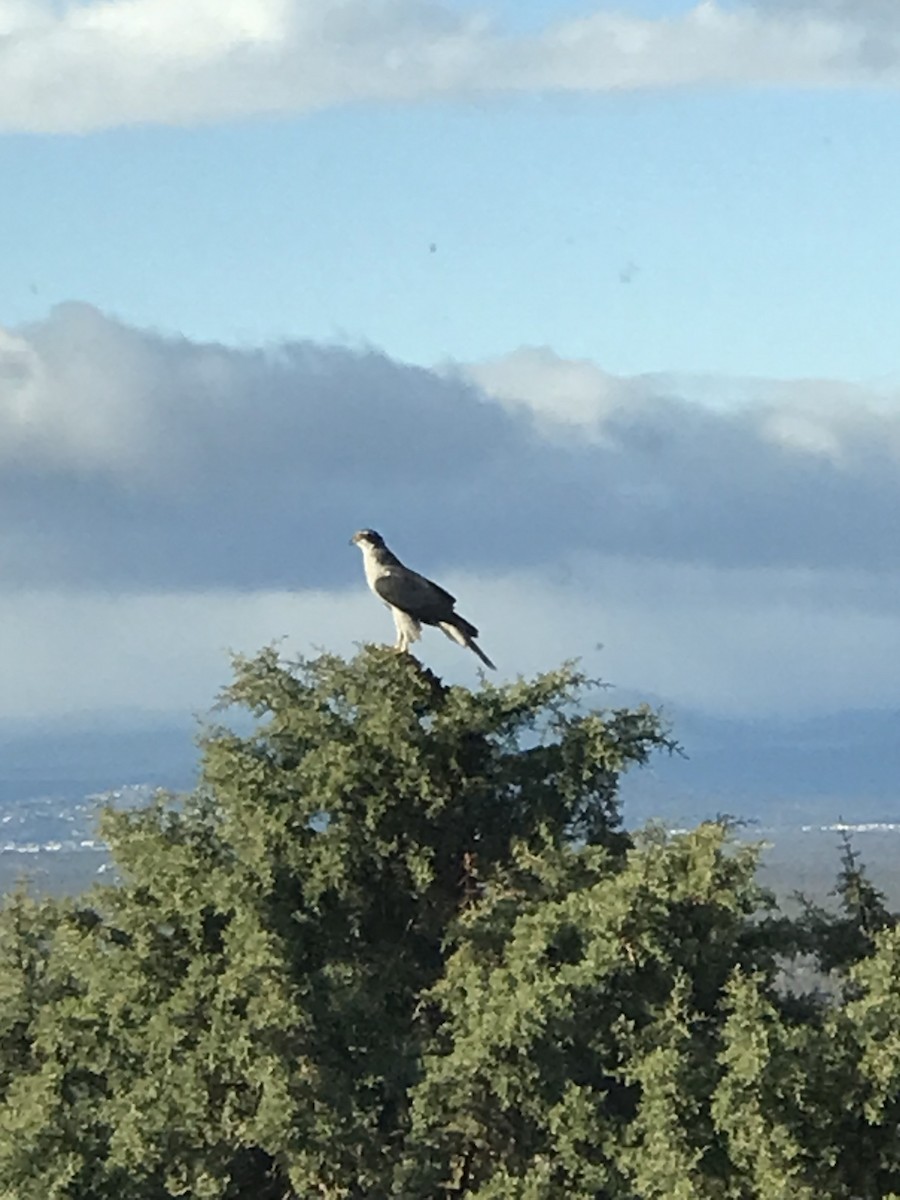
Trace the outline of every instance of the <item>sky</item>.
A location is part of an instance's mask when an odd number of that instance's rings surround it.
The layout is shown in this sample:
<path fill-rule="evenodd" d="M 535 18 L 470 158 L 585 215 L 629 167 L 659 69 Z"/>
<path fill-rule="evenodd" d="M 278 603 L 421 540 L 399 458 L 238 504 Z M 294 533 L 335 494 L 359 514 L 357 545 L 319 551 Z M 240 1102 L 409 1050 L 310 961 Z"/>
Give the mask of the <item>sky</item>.
<path fill-rule="evenodd" d="M 900 707 L 900 375 L 896 316 L 900 307 L 900 8 L 891 0 L 632 1 L 494 0 L 0 0 L 0 659 L 0 720 L 53 719 L 118 708 L 155 715 L 204 709 L 228 677 L 228 654 L 281 639 L 287 655 L 393 638 L 389 615 L 366 592 L 351 532 L 377 527 L 403 559 L 452 588 L 504 679 L 578 657 L 627 695 L 742 720 Z M 451 678 L 474 683 L 478 663 L 432 632 L 420 646 L 426 660 Z"/>

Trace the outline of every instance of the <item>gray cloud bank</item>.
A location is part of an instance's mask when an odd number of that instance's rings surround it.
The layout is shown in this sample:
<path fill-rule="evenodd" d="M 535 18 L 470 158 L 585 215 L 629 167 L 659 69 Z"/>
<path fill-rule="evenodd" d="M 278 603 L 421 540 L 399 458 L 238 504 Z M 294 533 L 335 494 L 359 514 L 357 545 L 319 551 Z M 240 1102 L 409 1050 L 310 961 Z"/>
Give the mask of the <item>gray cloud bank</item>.
<path fill-rule="evenodd" d="M 357 102 L 407 103 L 531 92 L 596 92 L 705 85 L 836 87 L 900 85 L 900 13 L 892 0 L 767 0 L 734 5 L 702 0 L 680 14 L 653 18 L 633 16 L 605 6 L 556 21 L 535 35 L 521 36 L 502 30 L 486 6 L 465 9 L 435 0 L 104 0 L 59 4 L 50 0 L 5 0 L 0 5 L 0 128 L 38 131 L 79 131 L 148 122 L 176 125 L 262 114 L 298 113 Z"/>
<path fill-rule="evenodd" d="M 350 653 L 358 640 L 390 640 L 390 618 L 367 594 L 349 534 L 362 524 L 379 527 L 403 556 L 456 591 L 503 675 L 549 668 L 567 656 L 588 654 L 587 667 L 636 694 L 655 694 L 692 709 L 736 716 L 813 713 L 900 705 L 895 665 L 900 648 L 900 396 L 841 382 L 610 375 L 593 362 L 560 359 L 548 349 L 524 348 L 489 362 L 424 369 L 397 362 L 370 348 L 288 341 L 265 349 L 204 344 L 124 325 L 85 304 L 67 304 L 36 325 L 0 332 L 0 650 L 5 665 L 0 719 L 21 719 L 121 707 L 164 714 L 207 705 L 227 674 L 226 648 L 250 651 L 285 634 L 284 653 L 308 653 L 321 646 Z M 475 661 L 434 633 L 423 641 L 424 660 L 451 678 L 471 679 Z"/>
<path fill-rule="evenodd" d="M 414 563 L 481 574 L 530 569 L 564 582 L 587 556 L 615 556 L 696 567 L 877 572 L 895 570 L 900 559 L 900 399 L 837 382 L 706 381 L 610 376 L 594 364 L 563 361 L 546 350 L 521 350 L 490 363 L 430 370 L 399 363 L 374 350 L 292 341 L 263 350 L 200 344 L 122 325 L 85 304 L 68 304 L 33 326 L 0 333 L 0 567 L 4 588 L 76 587 L 147 592 L 211 588 L 331 588 L 355 581 L 358 563 L 346 540 L 360 524 L 380 528 Z"/>

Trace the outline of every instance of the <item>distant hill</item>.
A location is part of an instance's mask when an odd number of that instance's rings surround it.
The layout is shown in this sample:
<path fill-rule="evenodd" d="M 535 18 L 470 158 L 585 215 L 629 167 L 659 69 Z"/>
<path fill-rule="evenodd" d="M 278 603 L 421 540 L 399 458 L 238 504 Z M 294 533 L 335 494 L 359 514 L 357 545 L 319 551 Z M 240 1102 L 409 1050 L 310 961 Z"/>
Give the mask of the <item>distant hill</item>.
<path fill-rule="evenodd" d="M 23 873 L 32 878 L 39 891 L 78 892 L 106 870 L 107 856 L 97 838 L 94 818 L 100 799 L 130 806 L 143 802 L 158 786 L 180 792 L 192 788 L 195 782 L 198 754 L 194 741 L 195 724 L 187 719 L 169 724 L 149 722 L 141 726 L 135 717 L 125 718 L 120 715 L 73 722 L 10 722 L 0 725 L 0 893 L 9 890 Z"/>
<path fill-rule="evenodd" d="M 725 811 L 767 824 L 825 823 L 851 814 L 854 820 L 892 820 L 900 818 L 900 713 L 891 711 L 850 711 L 804 721 L 723 719 L 662 705 L 687 756 L 657 757 L 647 769 L 634 773 L 625 784 L 626 818 L 636 824 L 654 815 L 688 823 Z M 197 768 L 196 725 L 191 717 L 173 718 L 169 723 L 143 720 L 137 714 L 44 723 L 0 723 L 0 805 L 49 796 L 74 800 L 133 781 L 185 791 L 194 784 Z M 612 692 L 608 702 L 622 704 L 622 695 Z"/>
<path fill-rule="evenodd" d="M 664 706 L 687 757 L 657 758 L 648 769 L 631 775 L 624 788 L 628 823 L 641 823 L 654 815 L 688 824 L 725 812 L 772 827 L 831 823 L 843 817 L 855 821 L 900 821 L 900 713 L 891 711 L 849 711 L 806 720 L 761 719 L 744 721 L 716 718 Z"/>
<path fill-rule="evenodd" d="M 190 788 L 195 781 L 198 753 L 194 741 L 196 729 L 193 721 L 186 719 L 167 724 L 149 723 L 145 725 L 116 723 L 99 717 L 89 722 L 0 723 L 0 806 L 39 797 L 56 797 L 72 800 L 120 786 L 125 781 L 138 781 L 178 790 Z"/>
<path fill-rule="evenodd" d="M 900 886 L 894 883 L 900 842 L 900 713 L 882 711 L 842 713 L 806 721 L 718 719 L 664 705 L 687 756 L 658 757 L 648 768 L 632 773 L 623 783 L 624 817 L 631 828 L 656 817 L 670 827 L 690 826 L 725 812 L 749 822 L 744 834 L 773 842 L 767 857 L 773 885 L 783 892 L 799 886 L 823 897 L 832 885 L 838 868 L 839 834 L 826 828 L 842 818 L 856 825 L 880 821 L 882 830 L 856 833 L 855 843 L 883 886 L 900 905 Z M 136 804 L 156 786 L 184 792 L 194 785 L 197 771 L 196 726 L 192 718 L 142 722 L 140 716 L 119 714 L 52 723 L 0 723 L 0 891 L 7 889 L 26 868 L 43 890 L 80 890 L 104 868 L 107 858 L 96 842 L 93 820 L 97 793 L 118 793 L 115 803 Z M 631 702 L 612 692 L 609 703 Z"/>

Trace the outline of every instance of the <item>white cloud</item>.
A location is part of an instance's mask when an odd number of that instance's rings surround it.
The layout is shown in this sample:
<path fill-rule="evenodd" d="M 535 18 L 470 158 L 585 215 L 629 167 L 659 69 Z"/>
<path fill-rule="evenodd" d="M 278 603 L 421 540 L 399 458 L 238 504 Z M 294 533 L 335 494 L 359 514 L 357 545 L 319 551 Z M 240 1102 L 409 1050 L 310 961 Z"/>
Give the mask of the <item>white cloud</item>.
<path fill-rule="evenodd" d="M 703 85 L 896 86 L 900 83 L 900 15 L 892 1 L 767 2 L 731 7 L 705 0 L 676 17 L 639 18 L 603 6 L 577 19 L 562 19 L 531 37 L 507 35 L 490 17 L 489 4 L 466 11 L 432 0 L 81 0 L 57 5 L 45 0 L 0 0 L 0 129 L 79 131 L 145 122 L 183 124 L 265 113 L 299 113 L 350 102 L 415 102 L 440 96 L 460 98 L 525 91 L 599 91 Z"/>
<path fill-rule="evenodd" d="M 644 392 L 640 382 L 609 374 L 589 360 L 566 360 L 546 347 L 525 347 L 499 358 L 468 366 L 467 374 L 489 394 L 513 411 L 529 411 L 537 420 L 543 433 L 552 437 L 574 429 L 579 436 L 603 441 L 603 423 L 616 412 L 640 401 Z"/>
<path fill-rule="evenodd" d="M 676 17 L 643 19 L 604 10 L 558 24 L 510 58 L 507 85 L 529 90 L 600 91 L 706 85 L 784 85 L 816 86 L 852 82 L 853 70 L 850 63 L 840 68 L 838 58 L 852 50 L 856 36 L 853 26 L 839 18 L 822 19 L 812 14 L 785 16 L 746 8 L 727 9 L 709 0 L 703 0 L 687 12 Z M 860 72 L 855 82 L 864 82 Z"/>
<path fill-rule="evenodd" d="M 116 327 L 101 319 L 92 321 L 92 309 L 71 309 L 79 319 L 48 330 L 51 339 L 31 338 L 0 330 L 0 463 L 14 463 L 26 456 L 47 464 L 77 463 L 83 468 L 126 472 L 137 466 L 137 456 L 155 448 L 148 422 L 149 410 L 134 399 L 152 383 L 152 364 L 139 339 L 116 336 Z"/>
<path fill-rule="evenodd" d="M 6 25 L 6 36 L 0 43 L 0 129 L 79 131 L 143 122 L 192 123 L 258 113 L 302 112 L 357 100 L 408 100 L 458 88 L 479 57 L 482 39 L 479 20 L 452 18 L 439 5 L 423 0 L 165 0 L 89 0 L 60 7 L 0 0 L 0 28 Z"/>
<path fill-rule="evenodd" d="M 610 374 L 590 360 L 563 359 L 547 347 L 525 347 L 495 359 L 467 365 L 465 373 L 510 412 L 531 414 L 545 437 L 590 442 L 610 446 L 637 425 L 655 425 L 660 434 L 684 421 L 686 407 L 711 419 L 708 428 L 739 426 L 751 440 L 859 470 L 860 459 L 877 451 L 888 460 L 900 463 L 900 389 L 867 387 L 843 381 L 812 379 L 783 380 L 659 374 L 624 377 Z"/>

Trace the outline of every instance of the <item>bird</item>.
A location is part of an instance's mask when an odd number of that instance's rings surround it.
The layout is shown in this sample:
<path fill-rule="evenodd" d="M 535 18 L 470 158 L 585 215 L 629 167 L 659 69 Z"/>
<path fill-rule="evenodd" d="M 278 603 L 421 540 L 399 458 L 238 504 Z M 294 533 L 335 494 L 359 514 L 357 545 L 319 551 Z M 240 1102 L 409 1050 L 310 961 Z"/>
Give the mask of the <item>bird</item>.
<path fill-rule="evenodd" d="M 494 664 L 477 645 L 478 629 L 454 611 L 456 600 L 454 596 L 427 578 L 405 566 L 391 551 L 380 534 L 370 528 L 356 531 L 351 540 L 362 552 L 366 580 L 370 589 L 391 611 L 397 633 L 396 651 L 408 652 L 410 644 L 420 639 L 422 624 L 437 626 L 449 638 L 461 646 L 470 649 L 491 671 L 496 669 Z"/>

